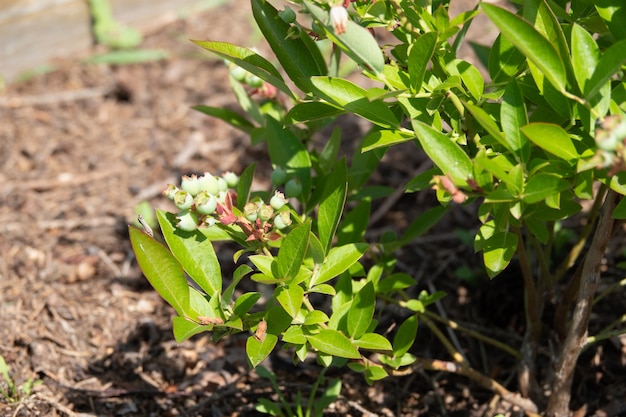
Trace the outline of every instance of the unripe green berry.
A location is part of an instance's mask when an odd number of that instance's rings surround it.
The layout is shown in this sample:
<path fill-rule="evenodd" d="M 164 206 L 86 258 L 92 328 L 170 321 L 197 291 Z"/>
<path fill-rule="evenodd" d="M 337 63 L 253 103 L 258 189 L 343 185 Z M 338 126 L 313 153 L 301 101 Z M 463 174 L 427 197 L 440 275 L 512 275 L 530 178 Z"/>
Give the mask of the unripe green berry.
<path fill-rule="evenodd" d="M 285 197 L 283 193 L 276 191 L 274 195 L 275 196 L 272 196 L 270 200 L 270 204 L 274 210 L 280 210 L 288 201 Z"/>
<path fill-rule="evenodd" d="M 217 205 L 217 199 L 214 195 L 210 194 L 204 191 L 195 196 L 194 202 L 197 212 L 204 215 L 208 215 L 212 214 L 216 211 Z"/>
<path fill-rule="evenodd" d="M 178 221 L 177 226 L 181 230 L 190 232 L 196 230 L 198 226 L 198 216 L 194 213 L 188 210 L 184 210 L 179 213 L 176 217 Z"/>
<path fill-rule="evenodd" d="M 285 194 L 287 198 L 292 198 L 300 196 L 302 192 L 302 185 L 299 179 L 297 178 L 292 178 L 286 183 L 285 188 Z"/>
<path fill-rule="evenodd" d="M 174 198 L 174 204 L 181 210 L 187 210 L 193 205 L 194 199 L 191 194 L 187 191 L 183 190 L 180 190 L 175 193 Z"/>
<path fill-rule="evenodd" d="M 263 221 L 269 221 L 272 217 L 274 213 L 274 209 L 269 205 L 265 204 L 261 204 L 258 210 L 258 214 L 259 218 Z"/>
<path fill-rule="evenodd" d="M 224 192 L 228 190 L 228 185 L 226 181 L 223 178 L 219 177 L 218 179 L 217 177 L 217 182 L 219 191 L 224 191 Z"/>
<path fill-rule="evenodd" d="M 256 88 L 260 88 L 263 84 L 263 80 L 257 76 L 253 74 L 248 74 L 245 79 L 245 83 L 251 87 Z"/>
<path fill-rule="evenodd" d="M 271 176 L 271 180 L 272 184 L 276 187 L 280 186 L 284 184 L 287 178 L 287 174 L 285 170 L 284 170 L 280 167 L 276 167 L 272 173 Z"/>
<path fill-rule="evenodd" d="M 258 216 L 258 207 L 256 203 L 252 202 L 248 202 L 244 207 L 244 215 L 246 219 L 252 222 L 256 221 L 256 220 Z"/>
<path fill-rule="evenodd" d="M 187 191 L 193 196 L 197 195 L 201 191 L 200 184 L 196 175 L 194 174 L 190 176 L 183 176 L 181 183 L 181 189 Z"/>
<path fill-rule="evenodd" d="M 290 213 L 288 211 L 284 211 L 277 214 L 274 219 L 274 226 L 279 230 L 281 230 L 291 225 L 292 221 L 290 217 Z"/>
<path fill-rule="evenodd" d="M 280 18 L 286 23 L 289 24 L 294 23 L 296 19 L 296 14 L 290 7 L 286 6 L 284 10 L 283 10 L 278 13 Z"/>
<path fill-rule="evenodd" d="M 168 199 L 173 201 L 174 199 L 175 193 L 179 191 L 179 188 L 172 184 L 168 184 L 167 188 L 165 189 L 163 193 Z"/>
<path fill-rule="evenodd" d="M 226 182 L 229 188 L 236 188 L 239 182 L 239 177 L 234 173 L 229 171 L 229 172 L 224 173 L 222 177 Z"/>
<path fill-rule="evenodd" d="M 215 225 L 216 223 L 216 219 L 213 217 L 208 216 L 204 218 L 203 226 L 207 227 L 211 227 Z"/>
<path fill-rule="evenodd" d="M 232 65 L 229 71 L 232 77 L 236 80 L 240 82 L 245 82 L 247 76 L 250 73 L 241 67 L 236 65 Z"/>
<path fill-rule="evenodd" d="M 209 194 L 216 195 L 218 194 L 219 190 L 218 180 L 214 176 L 207 172 L 205 172 L 204 175 L 199 178 L 198 181 L 199 182 L 201 191 L 205 191 Z"/>

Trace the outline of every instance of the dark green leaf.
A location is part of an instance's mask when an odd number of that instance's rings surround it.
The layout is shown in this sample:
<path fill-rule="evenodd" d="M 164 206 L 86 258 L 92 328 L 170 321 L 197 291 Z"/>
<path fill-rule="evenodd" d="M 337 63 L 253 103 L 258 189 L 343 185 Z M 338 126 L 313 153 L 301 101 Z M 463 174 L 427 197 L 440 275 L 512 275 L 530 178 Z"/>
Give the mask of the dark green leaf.
<path fill-rule="evenodd" d="M 239 114 L 225 108 L 221 108 L 202 105 L 192 107 L 193 109 L 210 116 L 218 118 L 226 122 L 232 126 L 241 130 L 249 134 L 251 133 L 255 126 L 247 119 Z"/>
<path fill-rule="evenodd" d="M 623 52 L 626 50 L 626 39 L 624 39 L 611 45 L 601 56 L 590 80 L 585 85 L 585 97 L 590 101 L 610 79 L 626 62 L 626 53 Z"/>
<path fill-rule="evenodd" d="M 237 196 L 236 207 L 242 210 L 248 201 L 250 195 L 250 191 L 253 180 L 256 167 L 256 162 L 255 162 L 248 166 L 247 166 L 240 176 L 239 178 L 239 182 L 237 186 Z"/>
<path fill-rule="evenodd" d="M 325 102 L 314 101 L 312 102 L 302 102 L 297 104 L 292 108 L 289 111 L 285 117 L 285 123 L 303 123 L 323 119 L 328 119 L 344 113 L 346 111 L 334 105 L 329 104 Z"/>
<path fill-rule="evenodd" d="M 437 32 L 427 32 L 422 35 L 413 42 L 409 47 L 408 62 L 408 69 L 410 80 L 410 85 L 414 93 L 417 93 L 421 90 L 426 70 L 435 50 L 437 42 Z"/>
<path fill-rule="evenodd" d="M 347 168 L 345 159 L 336 165 L 333 173 L 328 178 L 325 183 L 319 205 L 318 214 L 318 236 L 324 250 L 324 253 L 328 253 L 335 233 L 343 212 L 347 191 Z"/>
<path fill-rule="evenodd" d="M 211 297 L 217 296 L 221 293 L 222 287 L 222 283 L 221 268 L 212 244 L 200 231 L 186 232 L 175 227 L 175 216 L 158 209 L 157 214 L 158 220 L 165 239 L 174 256 L 193 280 L 197 284 Z"/>
<path fill-rule="evenodd" d="M 418 319 L 417 315 L 412 315 L 405 320 L 399 327 L 394 337 L 393 344 L 394 357 L 399 357 L 405 354 L 412 346 L 415 341 L 418 325 Z"/>
<path fill-rule="evenodd" d="M 481 6 L 490 19 L 519 51 L 537 66 L 549 81 L 560 91 L 565 91 L 566 77 L 565 68 L 559 54 L 551 43 L 527 22 L 514 14 L 504 9 L 488 3 L 482 3 Z"/>
<path fill-rule="evenodd" d="M 133 226 L 129 226 L 129 231 L 131 243 L 138 263 L 142 271 L 150 283 L 164 300 L 170 304 L 180 316 L 184 316 L 188 314 L 190 301 L 189 288 L 183 269 L 175 258 L 167 248 L 139 229 Z"/>

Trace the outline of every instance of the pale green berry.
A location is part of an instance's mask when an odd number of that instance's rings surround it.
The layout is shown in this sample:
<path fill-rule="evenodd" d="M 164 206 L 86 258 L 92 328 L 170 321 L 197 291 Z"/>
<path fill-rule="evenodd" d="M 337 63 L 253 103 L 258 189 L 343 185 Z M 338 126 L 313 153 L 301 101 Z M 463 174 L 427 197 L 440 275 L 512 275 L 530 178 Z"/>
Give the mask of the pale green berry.
<path fill-rule="evenodd" d="M 280 186 L 284 184 L 287 178 L 287 174 L 285 170 L 280 167 L 276 167 L 272 173 L 271 176 L 271 180 L 272 184 L 276 187 Z"/>
<path fill-rule="evenodd" d="M 270 204 L 274 210 L 280 210 L 288 201 L 285 197 L 283 193 L 276 191 L 274 195 L 275 196 L 272 196 L 270 200 Z"/>
<path fill-rule="evenodd" d="M 278 13 L 280 18 L 286 23 L 290 24 L 295 22 L 296 18 L 296 13 L 290 7 L 286 6 L 284 10 L 283 10 Z"/>
<path fill-rule="evenodd" d="M 193 205 L 194 199 L 190 193 L 184 190 L 180 190 L 175 193 L 174 198 L 174 204 L 181 210 L 187 210 Z"/>
<path fill-rule="evenodd" d="M 248 74 L 245 79 L 245 83 L 251 87 L 256 88 L 261 88 L 263 84 L 263 80 L 257 76 L 253 74 Z"/>
<path fill-rule="evenodd" d="M 207 172 L 205 172 L 204 175 L 199 178 L 198 181 L 200 185 L 200 190 L 205 191 L 209 194 L 216 195 L 218 194 L 219 190 L 218 180 L 214 176 Z"/>
<path fill-rule="evenodd" d="M 258 214 L 259 218 L 263 221 L 269 221 L 272 217 L 274 213 L 274 209 L 269 205 L 265 204 L 261 204 L 258 210 Z"/>
<path fill-rule="evenodd" d="M 245 82 L 247 76 L 250 73 L 241 67 L 236 65 L 232 65 L 229 72 L 234 79 L 240 82 Z"/>
<path fill-rule="evenodd" d="M 292 198 L 300 196 L 302 192 L 302 185 L 299 179 L 297 178 L 292 178 L 286 183 L 285 188 L 285 194 L 287 198 Z"/>
<path fill-rule="evenodd" d="M 175 194 L 175 193 L 179 191 L 179 188 L 172 184 L 168 184 L 167 188 L 165 189 L 163 193 L 168 199 L 173 201 Z"/>
<path fill-rule="evenodd" d="M 274 221 L 274 225 L 277 229 L 281 230 L 291 225 L 292 221 L 290 217 L 290 213 L 288 211 L 284 211 L 279 213 L 275 216 Z"/>
<path fill-rule="evenodd" d="M 197 176 L 194 174 L 190 176 L 183 176 L 181 183 L 181 189 L 186 191 L 193 196 L 197 195 L 201 190 L 200 183 L 198 180 Z"/>
<path fill-rule="evenodd" d="M 198 217 L 195 213 L 188 210 L 184 210 L 179 213 L 176 217 L 178 221 L 177 226 L 181 230 L 190 232 L 196 230 L 198 226 Z"/>
<path fill-rule="evenodd" d="M 216 223 L 216 219 L 213 217 L 208 216 L 204 218 L 203 226 L 207 227 L 211 227 L 215 225 Z"/>
<path fill-rule="evenodd" d="M 244 207 L 244 215 L 246 219 L 252 222 L 256 221 L 256 220 L 258 216 L 258 207 L 256 203 L 252 202 L 248 202 Z"/>
<path fill-rule="evenodd" d="M 239 182 L 239 177 L 234 173 L 229 171 L 225 173 L 224 173 L 222 177 L 226 182 L 229 188 L 236 188 Z"/>
<path fill-rule="evenodd" d="M 218 179 L 217 177 L 217 182 L 219 191 L 226 191 L 228 190 L 228 186 L 227 181 L 220 177 Z"/>
<path fill-rule="evenodd" d="M 194 202 L 197 212 L 204 215 L 208 215 L 212 214 L 216 211 L 217 205 L 217 198 L 213 195 L 204 191 L 195 196 Z"/>

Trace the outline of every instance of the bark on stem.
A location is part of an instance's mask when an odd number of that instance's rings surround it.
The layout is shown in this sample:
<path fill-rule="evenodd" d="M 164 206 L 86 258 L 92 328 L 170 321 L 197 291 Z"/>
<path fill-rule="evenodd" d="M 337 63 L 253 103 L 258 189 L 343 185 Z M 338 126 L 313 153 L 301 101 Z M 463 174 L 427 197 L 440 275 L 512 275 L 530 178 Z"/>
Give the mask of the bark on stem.
<path fill-rule="evenodd" d="M 575 366 L 580 353 L 586 343 L 588 326 L 594 296 L 598 285 L 600 274 L 600 266 L 607 246 L 613 230 L 614 221 L 612 214 L 615 206 L 616 196 L 615 191 L 609 190 L 604 201 L 598 224 L 589 249 L 584 260 L 575 303 L 567 336 L 560 351 L 555 364 L 553 389 L 546 411 L 546 417 L 569 417 L 569 405 L 571 397 L 571 389 Z"/>

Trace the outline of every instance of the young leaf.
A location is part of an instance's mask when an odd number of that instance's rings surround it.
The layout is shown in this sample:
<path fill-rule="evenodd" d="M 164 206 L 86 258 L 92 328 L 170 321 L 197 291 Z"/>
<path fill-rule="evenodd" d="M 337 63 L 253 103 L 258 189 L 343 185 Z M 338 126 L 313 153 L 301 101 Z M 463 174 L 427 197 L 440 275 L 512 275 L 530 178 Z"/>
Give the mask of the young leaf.
<path fill-rule="evenodd" d="M 253 336 L 248 338 L 246 344 L 246 352 L 250 366 L 254 368 L 267 358 L 276 345 L 278 338 L 276 335 L 267 333 L 262 341 L 259 340 Z"/>
<path fill-rule="evenodd" d="M 355 243 L 332 248 L 329 252 L 325 262 L 320 267 L 317 274 L 312 277 L 311 287 L 328 281 L 347 270 L 362 257 L 362 256 L 370 245 L 363 243 Z"/>
<path fill-rule="evenodd" d="M 295 277 L 300 269 L 307 250 L 309 239 L 311 223 L 306 222 L 297 226 L 290 231 L 284 239 L 279 250 L 277 258 L 278 278 L 284 278 L 289 279 Z"/>
<path fill-rule="evenodd" d="M 173 214 L 158 210 L 157 217 L 164 237 L 173 254 L 184 269 L 189 275 L 210 297 L 219 296 L 222 289 L 222 280 L 220 264 L 210 240 L 199 231 L 185 232 L 175 227 L 175 219 Z"/>
<path fill-rule="evenodd" d="M 476 236 L 476 245 L 483 250 L 483 258 L 489 278 L 493 278 L 503 271 L 510 262 L 516 251 L 518 242 L 518 237 L 514 233 L 508 232 L 499 232 L 495 231 L 493 224 L 489 223 L 482 226 Z"/>
<path fill-rule="evenodd" d="M 327 75 L 326 65 L 318 47 L 306 31 L 301 31 L 299 36 L 294 37 L 289 32 L 291 26 L 282 20 L 277 11 L 269 2 L 262 0 L 252 0 L 252 12 L 257 24 L 285 71 L 298 87 L 305 92 L 309 92 L 311 88 L 309 77 L 316 75 Z"/>
<path fill-rule="evenodd" d="M 521 128 L 522 133 L 535 144 L 546 151 L 556 156 L 569 162 L 573 162 L 580 157 L 569 134 L 564 129 L 557 125 L 545 123 L 531 123 Z"/>
<path fill-rule="evenodd" d="M 376 128 L 369 131 L 363 139 L 363 153 L 380 147 L 387 147 L 415 139 L 414 135 L 402 130 L 376 129 Z"/>
<path fill-rule="evenodd" d="M 566 77 L 565 68 L 558 53 L 551 43 L 544 37 L 526 21 L 510 12 L 502 8 L 486 3 L 481 3 L 481 7 L 490 19 L 517 49 L 536 65 L 551 83 L 560 91 L 565 91 Z"/>
<path fill-rule="evenodd" d="M 324 249 L 324 253 L 328 253 L 338 225 L 342 215 L 347 193 L 347 168 L 345 159 L 344 159 L 336 165 L 334 172 L 330 174 L 324 186 L 318 209 L 318 237 Z"/>
<path fill-rule="evenodd" d="M 500 113 L 502 128 L 507 146 L 516 156 L 519 162 L 527 163 L 530 154 L 530 150 L 527 144 L 526 137 L 520 133 L 520 128 L 528 123 L 527 111 L 522 93 L 514 77 L 507 85 L 502 100 L 501 111 Z"/>
<path fill-rule="evenodd" d="M 307 339 L 311 346 L 321 352 L 334 356 L 352 359 L 357 359 L 361 357 L 357 349 L 347 337 L 342 333 L 336 330 L 328 329 L 323 329 L 317 334 L 307 335 Z"/>
<path fill-rule="evenodd" d="M 276 299 L 284 309 L 292 318 L 296 318 L 300 312 L 300 308 L 301 308 L 304 297 L 304 292 L 303 288 L 299 285 L 287 285 L 289 286 L 279 287 L 276 290 Z"/>
<path fill-rule="evenodd" d="M 425 151 L 431 159 L 439 168 L 443 173 L 448 175 L 456 185 L 463 186 L 467 186 L 467 180 L 471 178 L 472 174 L 472 164 L 470 159 L 460 147 L 445 135 L 422 122 L 413 119 L 412 125 L 417 137 Z"/>
<path fill-rule="evenodd" d="M 405 354 L 412 346 L 415 340 L 417 334 L 418 322 L 418 315 L 412 315 L 405 320 L 399 327 L 394 337 L 393 346 L 394 357 L 399 357 Z"/>
<path fill-rule="evenodd" d="M 391 343 L 383 336 L 376 333 L 365 333 L 357 340 L 352 341 L 358 348 L 363 349 L 380 352 L 391 352 L 392 348 Z"/>
<path fill-rule="evenodd" d="M 407 62 L 411 88 L 413 92 L 417 93 L 421 90 L 426 70 L 435 50 L 437 42 L 437 32 L 427 32 L 422 35 L 413 42 L 409 48 L 408 58 Z"/>
<path fill-rule="evenodd" d="M 530 177 L 524 191 L 523 199 L 525 203 L 532 204 L 544 200 L 550 196 L 556 195 L 570 187 L 569 182 L 552 174 L 539 173 Z"/>
<path fill-rule="evenodd" d="M 394 129 L 399 127 L 398 119 L 383 101 L 379 100 L 369 101 L 366 90 L 347 80 L 341 78 L 327 77 L 312 77 L 311 81 L 320 96 L 328 101 L 337 105 L 346 110 L 362 117 L 381 127 L 388 129 Z"/>
<path fill-rule="evenodd" d="M 352 339 L 359 339 L 369 328 L 373 318 L 376 303 L 376 299 L 373 282 L 369 281 L 355 295 L 350 309 L 348 312 L 348 333 Z"/>
<path fill-rule="evenodd" d="M 185 316 L 189 311 L 190 298 L 189 291 L 189 287 L 182 268 L 176 259 L 167 248 L 145 233 L 134 226 L 129 226 L 129 231 L 131 243 L 139 265 L 142 271 L 150 283 L 161 296 L 167 302 L 173 307 L 180 316 Z"/>

